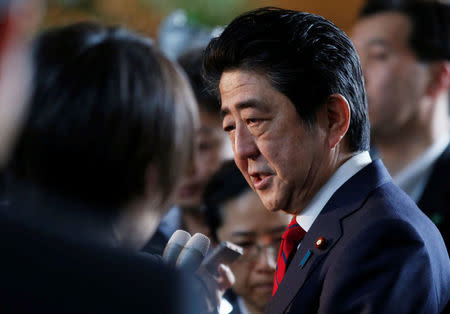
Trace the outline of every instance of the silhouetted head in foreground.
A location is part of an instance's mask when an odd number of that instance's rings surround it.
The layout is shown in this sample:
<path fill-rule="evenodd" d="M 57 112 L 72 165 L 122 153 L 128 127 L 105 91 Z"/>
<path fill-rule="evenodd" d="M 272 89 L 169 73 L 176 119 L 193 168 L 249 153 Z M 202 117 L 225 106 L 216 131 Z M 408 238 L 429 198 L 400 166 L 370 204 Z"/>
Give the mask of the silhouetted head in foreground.
<path fill-rule="evenodd" d="M 198 119 L 194 97 L 187 81 L 179 69 L 156 49 L 151 40 L 121 28 L 105 27 L 93 24 L 83 23 L 46 31 L 37 38 L 34 49 L 35 73 L 30 113 L 12 164 L 12 170 L 16 177 L 39 186 L 50 194 L 59 196 L 69 204 L 81 203 L 90 208 L 87 212 L 92 213 L 105 223 L 104 228 L 115 245 L 135 248 L 141 246 L 153 232 L 163 211 L 171 197 L 177 181 L 192 157 L 193 137 Z M 54 211 L 51 216 L 66 215 L 64 205 Z"/>

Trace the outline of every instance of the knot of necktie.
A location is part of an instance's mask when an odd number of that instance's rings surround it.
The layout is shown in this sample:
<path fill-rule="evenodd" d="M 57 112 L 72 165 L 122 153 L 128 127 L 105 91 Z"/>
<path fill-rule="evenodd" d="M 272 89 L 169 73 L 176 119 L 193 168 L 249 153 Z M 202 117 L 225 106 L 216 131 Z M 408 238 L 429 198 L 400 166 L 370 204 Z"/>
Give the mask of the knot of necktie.
<path fill-rule="evenodd" d="M 293 243 L 298 245 L 303 238 L 306 232 L 305 231 L 297 222 L 295 217 L 294 217 L 291 222 L 288 226 L 282 237 L 282 239 L 289 242 L 293 242 Z"/>

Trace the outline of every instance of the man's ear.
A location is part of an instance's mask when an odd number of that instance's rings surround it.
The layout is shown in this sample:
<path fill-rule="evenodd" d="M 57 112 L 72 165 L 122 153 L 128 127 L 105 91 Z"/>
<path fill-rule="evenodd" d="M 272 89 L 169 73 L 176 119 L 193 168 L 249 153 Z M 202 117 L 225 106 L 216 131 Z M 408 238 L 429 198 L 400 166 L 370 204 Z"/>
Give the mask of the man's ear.
<path fill-rule="evenodd" d="M 340 143 L 342 139 L 345 135 L 349 127 L 351 114 L 349 104 L 345 97 L 340 94 L 333 94 L 328 97 L 325 106 L 326 110 L 326 114 L 328 125 L 328 140 L 329 148 L 333 149 Z"/>
<path fill-rule="evenodd" d="M 434 98 L 438 97 L 442 91 L 448 91 L 450 87 L 450 62 L 445 60 L 443 61 L 437 61 L 433 62 L 429 65 L 430 67 L 430 78 L 428 86 L 426 91 L 428 96 Z"/>

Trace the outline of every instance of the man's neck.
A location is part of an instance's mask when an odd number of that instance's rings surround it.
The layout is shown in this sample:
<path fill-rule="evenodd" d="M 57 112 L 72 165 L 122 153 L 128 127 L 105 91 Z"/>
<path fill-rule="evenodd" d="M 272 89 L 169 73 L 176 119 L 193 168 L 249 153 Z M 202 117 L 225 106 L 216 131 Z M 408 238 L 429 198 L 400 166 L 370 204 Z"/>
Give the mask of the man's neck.
<path fill-rule="evenodd" d="M 288 210 L 282 210 L 289 214 L 297 215 L 305 209 L 318 192 L 328 181 L 341 166 L 348 160 L 355 155 L 355 152 L 350 152 L 348 148 L 347 140 L 345 139 L 328 154 L 323 154 L 320 156 L 316 156 L 315 161 L 316 167 L 313 167 L 318 171 L 310 171 L 310 175 L 305 184 L 308 188 L 303 189 L 299 195 L 292 197 L 295 200 L 299 200 L 291 202 Z"/>
<path fill-rule="evenodd" d="M 409 164 L 421 155 L 446 132 L 449 132 L 448 101 L 448 99 L 441 99 L 435 106 L 435 110 L 430 110 L 429 114 L 421 115 L 423 118 L 411 120 L 400 129 L 388 134 L 382 135 L 378 135 L 373 139 L 374 144 L 390 174 L 394 176 L 402 170 Z"/>

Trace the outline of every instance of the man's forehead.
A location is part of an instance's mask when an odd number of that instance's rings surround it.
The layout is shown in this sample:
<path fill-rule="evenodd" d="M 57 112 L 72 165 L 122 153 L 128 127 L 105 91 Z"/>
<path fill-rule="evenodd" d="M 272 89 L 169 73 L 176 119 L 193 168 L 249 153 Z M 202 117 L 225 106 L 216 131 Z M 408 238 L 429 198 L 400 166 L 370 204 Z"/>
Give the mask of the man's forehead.
<path fill-rule="evenodd" d="M 239 89 L 254 85 L 254 86 L 258 86 L 261 84 L 263 84 L 266 79 L 263 75 L 258 72 L 254 71 L 250 71 L 241 69 L 232 69 L 234 70 L 229 70 L 222 73 L 219 85 L 220 95 L 227 95 L 228 93 L 232 93 Z"/>
<path fill-rule="evenodd" d="M 221 78 L 219 87 L 221 98 L 221 116 L 228 114 L 231 108 L 238 110 L 250 108 L 266 111 L 270 109 L 265 97 L 266 92 L 270 89 L 273 89 L 265 76 L 256 72 L 245 71 L 241 70 L 234 70 L 232 71 L 224 72 Z"/>
<path fill-rule="evenodd" d="M 264 101 L 264 99 L 254 98 L 246 98 L 232 105 L 234 110 L 241 111 L 245 109 L 253 109 L 257 110 L 261 112 L 270 112 L 270 108 L 269 104 Z M 221 116 L 223 117 L 228 114 L 230 113 L 230 109 L 222 104 L 221 111 Z"/>
<path fill-rule="evenodd" d="M 369 47 L 383 44 L 399 44 L 406 43 L 410 33 L 411 27 L 409 18 L 405 14 L 398 12 L 385 12 L 363 17 L 362 16 L 353 29 L 351 39 L 360 47 L 363 45 Z"/>

